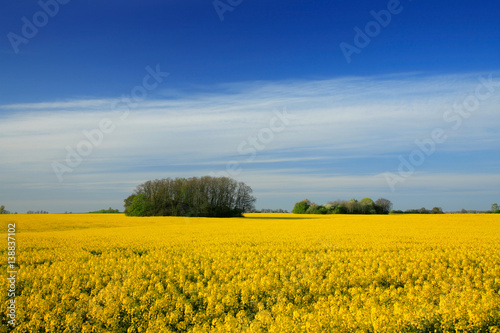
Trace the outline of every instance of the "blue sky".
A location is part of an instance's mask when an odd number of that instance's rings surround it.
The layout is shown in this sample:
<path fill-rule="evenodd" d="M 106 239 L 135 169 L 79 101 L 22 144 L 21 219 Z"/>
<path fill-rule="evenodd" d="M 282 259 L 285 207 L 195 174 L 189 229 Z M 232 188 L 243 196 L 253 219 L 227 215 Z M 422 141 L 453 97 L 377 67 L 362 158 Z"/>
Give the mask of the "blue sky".
<path fill-rule="evenodd" d="M 486 209 L 500 200 L 500 43 L 500 6 L 497 2 L 447 1 L 224 1 L 200 1 L 43 1 L 3 2 L 0 19 L 0 202 L 12 211 L 47 210 L 51 212 L 86 211 L 112 207 L 122 209 L 122 200 L 141 182 L 154 178 L 226 175 L 248 183 L 254 190 L 258 208 L 292 208 L 294 203 L 306 198 L 321 203 L 341 198 L 387 197 L 400 209 L 440 206 L 445 210 Z M 357 51 L 346 54 L 345 44 Z"/>

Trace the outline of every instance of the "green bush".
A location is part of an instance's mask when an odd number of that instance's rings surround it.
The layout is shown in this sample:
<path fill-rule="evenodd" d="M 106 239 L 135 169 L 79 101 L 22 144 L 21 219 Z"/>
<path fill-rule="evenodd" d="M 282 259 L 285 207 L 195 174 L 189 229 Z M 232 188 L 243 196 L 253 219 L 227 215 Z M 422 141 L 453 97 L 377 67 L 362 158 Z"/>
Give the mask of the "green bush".
<path fill-rule="evenodd" d="M 295 204 L 294 209 L 293 207 L 292 213 L 297 214 L 306 214 L 308 209 L 311 204 L 309 200 L 307 199 L 304 200 L 299 202 Z"/>

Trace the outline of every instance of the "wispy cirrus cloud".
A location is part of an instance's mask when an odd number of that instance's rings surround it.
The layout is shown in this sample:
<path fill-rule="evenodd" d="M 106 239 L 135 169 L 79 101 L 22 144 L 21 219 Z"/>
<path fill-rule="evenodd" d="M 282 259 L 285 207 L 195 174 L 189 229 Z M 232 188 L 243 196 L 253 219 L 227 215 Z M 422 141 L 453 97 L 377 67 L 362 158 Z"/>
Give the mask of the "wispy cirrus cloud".
<path fill-rule="evenodd" d="M 323 80 L 240 83 L 198 88 L 198 92 L 186 94 L 181 92 L 159 91 L 133 110 L 125 121 L 119 121 L 117 111 L 112 108 L 119 99 L 87 99 L 7 105 L 0 105 L 0 143 L 3 157 L 0 163 L 0 183 L 7 184 L 0 200 L 7 201 L 16 196 L 26 195 L 31 183 L 40 185 L 51 195 L 73 183 L 78 188 L 101 190 L 106 179 L 123 180 L 119 188 L 111 187 L 109 196 L 116 200 L 133 187 L 136 182 L 159 177 L 200 175 L 219 171 L 230 160 L 238 161 L 242 168 L 241 178 L 247 178 L 257 192 L 277 194 L 284 185 L 258 181 L 271 175 L 298 184 L 295 192 L 308 193 L 320 187 L 326 177 L 336 177 L 329 186 L 363 188 L 363 183 L 369 193 L 385 193 L 387 189 L 380 184 L 380 174 L 388 170 L 398 154 L 411 150 L 415 139 L 424 138 L 435 128 L 451 126 L 442 116 L 454 103 L 473 91 L 482 73 L 455 75 L 427 75 L 411 73 L 376 77 L 352 77 Z M 465 121 L 459 131 L 449 131 L 450 139 L 438 149 L 451 154 L 466 151 L 499 151 L 500 134 L 495 127 L 500 121 L 500 94 L 496 93 Z M 81 132 L 95 128 L 103 118 L 115 119 L 116 130 L 104 136 L 101 144 L 76 168 L 66 175 L 65 184 L 58 184 L 51 166 L 52 161 L 65 161 L 67 146 L 74 146 L 85 137 Z M 284 109 L 295 117 L 282 131 L 274 134 L 273 140 L 252 159 L 237 147 L 269 125 L 275 111 Z M 459 159 L 435 167 L 431 164 L 421 172 L 433 179 L 427 184 L 441 184 L 443 189 L 453 187 L 442 177 L 431 177 L 448 173 L 446 169 L 452 165 L 455 171 Z M 409 181 L 401 194 L 409 193 L 419 184 Z M 500 165 L 499 158 L 490 157 L 484 160 L 485 164 Z M 477 173 L 468 173 L 471 179 L 477 178 Z M 499 76 L 492 74 L 496 84 Z M 81 207 L 88 207 L 83 199 Z M 370 165 L 363 169 L 363 162 Z M 274 205 L 270 198 L 268 206 Z"/>

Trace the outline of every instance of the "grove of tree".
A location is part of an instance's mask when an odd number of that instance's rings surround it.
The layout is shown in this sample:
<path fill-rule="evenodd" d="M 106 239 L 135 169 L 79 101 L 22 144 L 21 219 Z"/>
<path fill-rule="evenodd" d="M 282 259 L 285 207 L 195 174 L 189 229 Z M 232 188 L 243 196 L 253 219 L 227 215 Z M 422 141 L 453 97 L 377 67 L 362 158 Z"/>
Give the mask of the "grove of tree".
<path fill-rule="evenodd" d="M 252 189 L 246 184 L 227 177 L 217 177 L 205 176 L 198 178 L 171 178 L 151 180 L 137 186 L 133 194 L 124 200 L 125 212 L 127 216 L 182 216 L 205 217 L 238 217 L 247 212 L 254 210 L 255 197 L 251 195 Z"/>
<path fill-rule="evenodd" d="M 295 204 L 292 213 L 299 214 L 387 214 L 391 211 L 392 203 L 388 199 L 382 198 L 376 200 L 375 202 L 369 198 L 365 198 L 361 200 L 352 199 L 348 201 L 342 200 L 336 200 L 324 205 L 319 205 L 315 203 L 311 203 L 308 199 L 303 200 Z"/>

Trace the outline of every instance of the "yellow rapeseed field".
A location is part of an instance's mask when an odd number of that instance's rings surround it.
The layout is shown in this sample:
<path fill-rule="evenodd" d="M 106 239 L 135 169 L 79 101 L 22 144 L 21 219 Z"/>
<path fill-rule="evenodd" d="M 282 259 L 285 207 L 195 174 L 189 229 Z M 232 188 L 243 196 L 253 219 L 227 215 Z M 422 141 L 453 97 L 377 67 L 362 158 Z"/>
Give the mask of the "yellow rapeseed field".
<path fill-rule="evenodd" d="M 321 332 L 500 332 L 500 215 L 399 215 L 381 216 L 253 214 L 233 219 L 166 217 L 136 218 L 120 215 L 63 214 L 59 215 L 0 215 L 2 246 L 2 270 L 7 272 L 7 224 L 16 223 L 16 254 L 19 265 L 16 289 L 16 325 L 13 332 Z M 2 290 L 1 331 L 7 332 L 7 280 L 3 278 L 0 285 Z"/>

